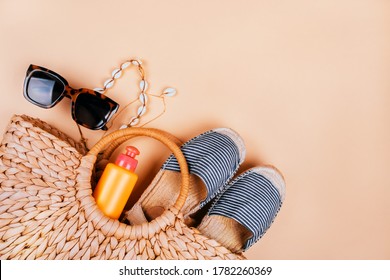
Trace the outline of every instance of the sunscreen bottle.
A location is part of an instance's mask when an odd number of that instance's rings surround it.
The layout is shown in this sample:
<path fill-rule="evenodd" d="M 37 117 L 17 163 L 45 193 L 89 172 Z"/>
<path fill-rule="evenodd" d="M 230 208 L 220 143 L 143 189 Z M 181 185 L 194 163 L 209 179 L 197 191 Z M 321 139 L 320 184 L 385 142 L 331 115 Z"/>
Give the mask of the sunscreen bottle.
<path fill-rule="evenodd" d="M 138 162 L 134 157 L 140 153 L 138 149 L 132 146 L 126 146 L 126 154 L 120 154 L 114 163 L 108 163 L 94 191 L 93 195 L 100 210 L 107 216 L 113 219 L 118 219 L 122 212 L 138 179 L 138 175 L 134 173 Z"/>

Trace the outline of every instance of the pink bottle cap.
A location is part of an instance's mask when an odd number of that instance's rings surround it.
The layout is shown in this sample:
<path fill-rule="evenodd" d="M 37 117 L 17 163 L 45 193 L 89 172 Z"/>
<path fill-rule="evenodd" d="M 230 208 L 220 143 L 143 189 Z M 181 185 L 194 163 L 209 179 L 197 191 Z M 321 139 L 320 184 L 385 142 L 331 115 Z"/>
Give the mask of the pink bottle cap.
<path fill-rule="evenodd" d="M 135 158 L 135 156 L 140 154 L 139 150 L 133 146 L 127 146 L 126 149 L 126 153 L 124 154 L 120 154 L 117 158 L 115 164 L 126 169 L 131 171 L 134 172 L 137 166 L 138 162 Z"/>

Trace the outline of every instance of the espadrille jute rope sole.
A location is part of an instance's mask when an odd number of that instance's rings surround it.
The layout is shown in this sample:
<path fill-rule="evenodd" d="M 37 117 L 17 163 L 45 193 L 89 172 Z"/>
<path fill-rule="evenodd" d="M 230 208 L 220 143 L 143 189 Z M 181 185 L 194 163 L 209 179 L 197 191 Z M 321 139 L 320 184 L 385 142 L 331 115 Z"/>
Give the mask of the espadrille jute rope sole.
<path fill-rule="evenodd" d="M 159 216 L 173 204 L 180 190 L 181 173 L 167 170 L 160 170 L 151 183 L 136 203 L 130 210 L 126 212 L 126 217 L 129 222 L 134 225 L 143 223 L 154 219 Z M 207 194 L 206 188 L 200 178 L 194 175 L 190 174 L 189 194 L 184 205 L 181 212 L 186 213 L 185 218 L 188 222 L 189 218 L 187 213 L 190 213 L 200 202 L 206 198 Z"/>

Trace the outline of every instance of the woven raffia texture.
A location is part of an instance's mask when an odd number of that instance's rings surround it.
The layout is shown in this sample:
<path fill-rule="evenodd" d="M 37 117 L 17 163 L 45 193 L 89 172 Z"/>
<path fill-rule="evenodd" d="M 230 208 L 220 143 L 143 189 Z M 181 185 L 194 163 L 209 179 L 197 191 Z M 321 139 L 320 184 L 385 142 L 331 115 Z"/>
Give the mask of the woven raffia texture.
<path fill-rule="evenodd" d="M 85 152 L 81 145 L 42 121 L 25 116 L 14 116 L 7 129 L 0 147 L 0 259 L 244 259 L 243 255 L 233 253 L 215 241 L 204 236 L 196 229 L 187 227 L 183 221 L 182 214 L 174 207 L 166 211 L 162 215 L 151 222 L 135 226 L 130 226 L 105 217 L 97 207 L 92 196 L 91 180 L 96 156 L 84 156 Z"/>

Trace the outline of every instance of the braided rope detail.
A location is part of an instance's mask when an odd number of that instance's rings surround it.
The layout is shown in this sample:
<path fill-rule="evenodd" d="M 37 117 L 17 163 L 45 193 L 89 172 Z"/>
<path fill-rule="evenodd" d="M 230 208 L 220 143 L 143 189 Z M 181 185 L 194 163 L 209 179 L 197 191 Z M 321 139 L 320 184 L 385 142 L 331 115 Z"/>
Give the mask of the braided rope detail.
<path fill-rule="evenodd" d="M 89 156 L 82 156 L 85 151 L 73 140 L 42 121 L 24 116 L 15 116 L 8 127 L 0 147 L 0 259 L 181 259 L 245 259 L 242 254 L 234 254 L 214 240 L 205 237 L 196 229 L 187 227 L 184 223 L 182 214 L 174 207 L 150 223 L 134 226 L 126 226 L 104 216 L 97 208 L 91 193 L 91 188 L 81 188 L 92 173 L 92 167 L 87 164 L 96 160 Z M 80 163 L 85 162 L 85 166 Z"/>

